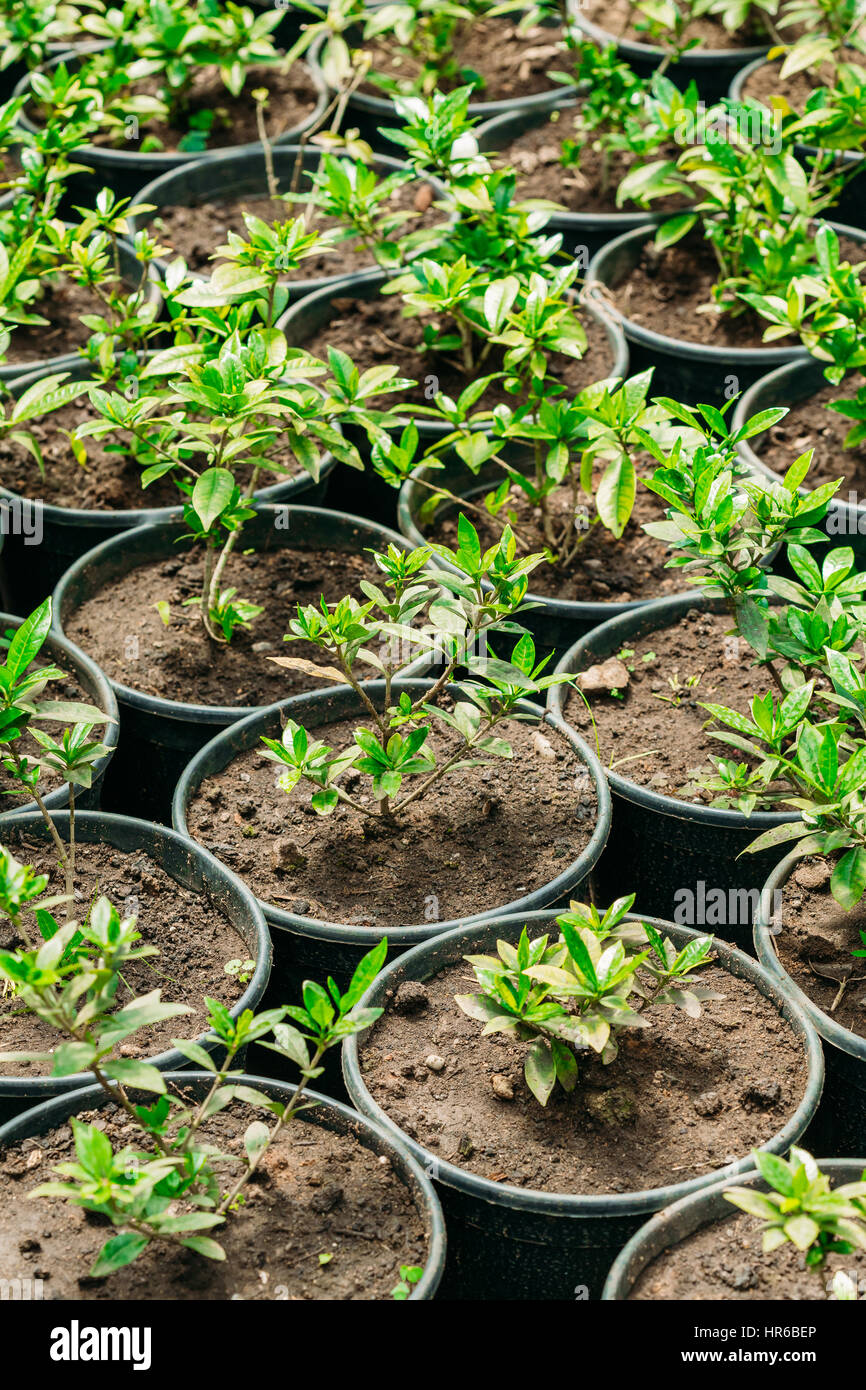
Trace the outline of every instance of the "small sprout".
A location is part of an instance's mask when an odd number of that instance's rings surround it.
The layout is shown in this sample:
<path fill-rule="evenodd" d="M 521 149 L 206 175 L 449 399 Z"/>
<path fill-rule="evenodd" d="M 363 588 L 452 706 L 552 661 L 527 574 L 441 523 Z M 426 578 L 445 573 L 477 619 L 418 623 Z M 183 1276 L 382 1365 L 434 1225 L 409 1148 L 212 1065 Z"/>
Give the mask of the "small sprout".
<path fill-rule="evenodd" d="M 170 604 L 164 600 L 157 600 L 153 606 L 157 611 L 164 626 L 169 627 L 171 623 L 171 613 Z"/>
<path fill-rule="evenodd" d="M 247 983 L 251 977 L 252 973 L 255 968 L 255 961 L 251 959 L 242 960 L 239 958 L 229 960 L 225 965 L 224 970 L 226 974 L 236 977 L 240 983 Z"/>
<path fill-rule="evenodd" d="M 396 1301 L 403 1301 L 410 1297 L 413 1285 L 417 1284 L 423 1276 L 423 1269 L 415 1266 L 400 1266 L 400 1280 L 391 1293 L 391 1297 Z"/>

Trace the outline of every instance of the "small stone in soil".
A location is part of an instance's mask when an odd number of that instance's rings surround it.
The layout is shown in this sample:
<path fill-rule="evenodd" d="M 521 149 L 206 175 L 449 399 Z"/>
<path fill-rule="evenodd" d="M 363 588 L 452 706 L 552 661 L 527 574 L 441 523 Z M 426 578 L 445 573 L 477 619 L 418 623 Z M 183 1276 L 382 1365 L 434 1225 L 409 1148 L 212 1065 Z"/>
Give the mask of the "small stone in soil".
<path fill-rule="evenodd" d="M 765 1079 L 759 1079 L 749 1085 L 743 1093 L 741 1098 L 744 1103 L 754 1105 L 760 1108 L 768 1108 L 778 1103 L 781 1096 L 781 1087 L 778 1082 Z"/>
<path fill-rule="evenodd" d="M 624 664 L 616 658 L 611 658 L 601 664 L 590 667 L 579 676 L 578 683 L 581 690 L 587 694 L 601 694 L 610 693 L 613 689 L 621 690 L 629 685 L 629 673 Z"/>
<path fill-rule="evenodd" d="M 507 1101 L 513 1100 L 514 1096 L 513 1086 L 506 1076 L 499 1074 L 494 1074 L 491 1079 L 493 1092 L 499 1099 Z"/>
<path fill-rule="evenodd" d="M 708 1091 L 697 1097 L 694 1102 L 694 1107 L 698 1114 L 702 1116 L 711 1116 L 719 1112 L 722 1106 L 722 1100 L 716 1091 Z"/>
<path fill-rule="evenodd" d="M 795 870 L 793 877 L 800 887 L 812 891 L 819 889 L 831 878 L 831 871 L 829 865 L 823 861 L 815 862 L 801 865 Z"/>

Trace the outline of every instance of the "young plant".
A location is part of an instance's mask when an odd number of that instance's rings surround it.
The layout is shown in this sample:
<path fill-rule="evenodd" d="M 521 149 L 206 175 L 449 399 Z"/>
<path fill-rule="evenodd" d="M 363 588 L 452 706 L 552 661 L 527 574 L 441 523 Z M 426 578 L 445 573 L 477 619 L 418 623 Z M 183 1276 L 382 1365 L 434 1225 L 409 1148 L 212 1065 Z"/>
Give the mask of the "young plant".
<path fill-rule="evenodd" d="M 724 1191 L 726 1200 L 762 1222 L 762 1249 L 767 1255 L 789 1242 L 805 1256 L 806 1267 L 820 1269 L 830 1253 L 847 1254 L 866 1247 L 866 1180 L 831 1188 L 830 1178 L 821 1172 L 814 1158 L 807 1151 L 794 1146 L 787 1160 L 766 1150 L 754 1150 L 752 1156 L 759 1173 L 770 1190 L 766 1193 L 750 1188 L 735 1186 Z"/>
<path fill-rule="evenodd" d="M 248 625 L 259 611 L 223 586 L 225 568 L 240 539 L 244 523 L 254 515 L 252 500 L 263 475 L 286 476 L 300 467 L 317 479 L 323 450 L 330 450 L 344 463 L 360 469 L 363 465 L 357 448 L 346 441 L 339 427 L 345 424 L 358 426 L 377 439 L 389 417 L 371 406 L 374 397 L 408 386 L 391 366 L 378 366 L 360 374 L 345 354 L 331 348 L 327 365 L 301 350 L 287 348 L 283 334 L 254 328 L 243 338 L 238 330 L 220 344 L 217 356 L 168 349 L 165 364 L 180 363 L 184 374 L 171 377 L 163 391 L 128 398 L 93 387 L 89 395 L 99 418 L 76 429 L 77 437 L 116 438 L 130 450 L 136 442 L 149 463 L 142 475 L 143 487 L 170 474 L 184 496 L 184 518 L 191 534 L 204 548 L 204 567 L 199 612 L 208 636 L 218 643 L 229 642 L 236 627 Z M 291 464 L 270 457 L 280 441 L 289 449 Z M 308 380 L 331 373 L 320 388 Z"/>
<path fill-rule="evenodd" d="M 602 915 L 594 908 L 573 902 L 570 911 L 555 918 L 560 937 L 552 943 L 547 933 L 531 941 L 525 926 L 516 946 L 499 940 L 496 956 L 466 956 L 481 989 L 478 994 L 456 996 L 456 1002 L 468 1016 L 484 1024 L 483 1033 L 503 1032 L 528 1045 L 523 1070 L 528 1087 L 540 1104 L 546 1105 L 558 1082 L 567 1093 L 574 1090 L 579 1077 L 575 1050 L 595 1052 L 606 1065 L 616 1060 L 620 1030 L 649 1026 L 645 1013 L 655 1007 L 674 1004 L 691 1017 L 699 1017 L 702 1001 L 724 996 L 692 980 L 693 973 L 711 961 L 712 937 L 696 938 L 679 951 L 648 922 L 630 924 L 623 921 L 634 901 L 634 894 L 618 900 Z"/>
<path fill-rule="evenodd" d="M 101 0 L 33 0 L 4 0 L 0 7 L 0 71 L 21 64 L 30 69 L 38 67 L 46 61 L 51 45 L 70 46 L 72 42 L 83 37 L 82 21 L 85 11 L 101 9 Z"/>
<path fill-rule="evenodd" d="M 724 103 L 708 112 L 688 145 L 676 160 L 662 159 L 634 167 L 620 184 L 618 205 L 631 199 L 644 207 L 659 199 L 677 195 L 692 203 L 688 210 L 674 214 L 657 229 L 654 248 L 664 251 L 698 228 L 709 243 L 719 269 L 706 310 L 736 317 L 757 306 L 756 299 L 785 300 L 791 283 L 822 276 L 821 260 L 813 223 L 835 205 L 847 179 L 854 176 L 854 166 L 829 161 L 816 163 L 808 176 L 794 155 L 799 134 L 792 124 L 771 130 L 771 141 L 766 139 L 767 112 L 755 104 Z"/>
<path fill-rule="evenodd" d="M 196 74 L 203 68 L 216 68 L 224 89 L 236 98 L 243 92 L 251 69 L 281 64 L 282 58 L 271 37 L 280 20 L 280 10 L 257 10 L 230 2 L 224 6 L 208 3 L 198 9 L 183 0 L 153 0 L 143 9 L 139 0 L 126 0 L 124 7 L 86 16 L 82 23 L 87 32 L 104 42 L 106 47 L 85 57 L 78 74 L 82 84 L 103 94 L 103 106 L 111 110 L 112 103 L 146 119 L 156 115 L 182 132 L 179 150 L 202 151 L 228 118 L 226 113 L 196 104 L 193 85 Z M 145 78 L 157 79 L 156 99 L 141 98 L 134 85 Z M 162 149 L 162 143 L 152 133 L 141 144 L 142 150 Z M 129 136 L 127 123 L 118 129 L 111 114 L 105 129 Z"/>
<path fill-rule="evenodd" d="M 289 719 L 280 740 L 264 738 L 268 758 L 285 769 L 278 784 L 288 794 L 303 780 L 313 786 L 312 806 L 319 815 L 330 815 L 341 803 L 366 816 L 397 823 L 407 807 L 445 777 L 475 763 L 512 757 L 512 748 L 497 730 L 504 721 L 532 718 L 519 710 L 519 702 L 571 678 L 543 674 L 549 658 L 536 662 L 534 642 L 514 621 L 521 611 L 529 573 L 541 557 L 516 558 L 513 536 L 507 530 L 500 543 L 483 552 L 474 526 L 461 514 L 456 551 L 441 545 L 429 547 L 447 567 L 428 577 L 418 572 L 430 553 L 426 549 L 406 555 L 393 549 L 375 557 L 392 596 L 364 581 L 365 605 L 346 598 L 334 606 L 300 608 L 287 639 L 310 641 L 339 664 L 325 667 L 288 657 L 270 660 L 352 686 L 372 722 L 355 730 L 354 744 L 338 752 Z M 415 699 L 406 689 L 392 690 L 392 681 L 408 657 L 430 651 L 444 657 L 442 675 Z M 358 680 L 357 666 L 370 666 L 385 679 L 385 699 L 380 710 Z M 487 653 L 488 637 L 498 631 L 520 633 L 508 662 Z M 429 738 L 438 720 L 456 737 L 456 747 L 440 759 Z M 349 772 L 369 779 L 370 795 L 347 792 L 343 781 Z M 451 711 L 436 702 L 451 681 L 458 697 Z M 460 666 L 469 670 L 467 679 L 454 680 Z"/>
<path fill-rule="evenodd" d="M 33 798 L 43 816 L 65 877 L 67 902 L 72 902 L 75 882 L 75 787 L 90 788 L 94 767 L 108 750 L 93 734 L 96 727 L 112 722 L 108 715 L 86 702 L 44 699 L 45 685 L 66 676 L 58 666 L 37 664 L 37 658 L 49 634 L 52 618 L 51 599 L 46 599 L 20 626 L 9 641 L 0 671 L 0 764 L 10 783 L 4 790 L 5 794 Z M 69 839 L 64 843 L 46 807 L 40 782 L 46 772 L 52 772 L 69 785 Z M 44 726 L 63 726 L 56 738 Z M 32 741 L 28 747 L 25 735 Z"/>
<path fill-rule="evenodd" d="M 120 1044 L 134 1036 L 146 1044 L 146 1028 L 192 1010 L 162 1000 L 158 989 L 118 1007 L 119 988 L 127 963 L 157 954 L 155 947 L 143 945 L 134 918 L 122 919 L 106 898 L 100 897 L 85 920 L 60 926 L 42 910 L 44 943 L 32 950 L 0 951 L 0 976 L 12 987 L 17 1001 L 57 1032 L 60 1043 L 51 1053 L 1 1055 L 0 1061 L 50 1061 L 54 1077 L 89 1072 L 125 1116 L 136 1138 L 119 1150 L 99 1127 L 72 1118 L 76 1159 L 56 1166 L 56 1178 L 35 1188 L 28 1196 L 58 1198 L 108 1219 L 117 1232 L 106 1241 L 89 1274 L 99 1279 L 134 1261 L 152 1242 L 179 1244 L 208 1259 L 225 1260 L 225 1251 L 210 1233 L 227 1222 L 242 1203 L 246 1187 L 279 1134 L 308 1103 L 305 1089 L 321 1074 L 324 1053 L 375 1020 L 382 1010 L 359 1008 L 359 1000 L 383 964 L 387 948 L 385 939 L 362 959 L 345 993 L 329 978 L 326 987 L 304 981 L 302 1006 L 284 1006 L 254 1014 L 249 1008 L 235 1018 L 219 1000 L 207 999 L 210 1029 L 204 1043 L 173 1039 L 173 1046 L 210 1075 L 210 1083 L 199 1103 L 169 1088 L 161 1073 L 150 1063 L 121 1055 Z M 300 1068 L 299 1084 L 289 1101 L 278 1100 L 245 1083 L 235 1065 L 241 1050 L 256 1041 Z M 207 1121 L 233 1102 L 247 1107 L 253 1116 L 244 1129 L 242 1157 L 222 1152 L 207 1134 Z M 154 1102 L 145 1105 L 132 1098 L 131 1091 L 151 1093 Z"/>

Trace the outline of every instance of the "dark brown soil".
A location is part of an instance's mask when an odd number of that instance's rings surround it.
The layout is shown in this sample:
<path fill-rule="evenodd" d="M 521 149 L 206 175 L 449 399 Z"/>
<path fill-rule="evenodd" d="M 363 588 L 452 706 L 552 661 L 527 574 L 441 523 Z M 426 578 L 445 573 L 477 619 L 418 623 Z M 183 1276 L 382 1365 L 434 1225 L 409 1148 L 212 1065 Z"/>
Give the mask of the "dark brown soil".
<path fill-rule="evenodd" d="M 866 903 L 862 902 L 847 912 L 833 898 L 829 888 L 831 864 L 819 858 L 808 858 L 799 865 L 782 891 L 781 906 L 781 931 L 773 938 L 780 961 L 797 986 L 821 1009 L 841 1026 L 861 1036 L 866 1036 L 866 959 L 853 957 L 851 951 L 864 948 L 860 933 L 866 925 Z"/>
<path fill-rule="evenodd" d="M 83 914 L 96 897 L 106 895 L 123 915 L 136 915 L 143 942 L 159 947 L 160 955 L 130 964 L 123 972 L 128 989 L 120 988 L 117 1001 L 119 1007 L 136 997 L 161 987 L 163 999 L 188 1005 L 194 1012 L 164 1022 L 132 1036 L 120 1046 L 120 1055 L 139 1058 L 152 1057 L 170 1048 L 172 1038 L 194 1038 L 208 1030 L 204 996 L 216 997 L 231 1008 L 246 987 L 223 969 L 229 960 L 249 957 L 247 946 L 210 895 L 184 890 L 143 852 L 128 854 L 106 845 L 78 844 L 75 914 Z M 23 1013 L 13 997 L 0 999 L 0 1051 L 49 1051 L 58 1044 L 58 1033 L 32 1015 Z M 44 841 L 7 831 L 3 842 L 19 860 L 50 876 L 48 893 L 64 892 L 63 876 Z M 2 1073 L 21 1077 L 50 1074 L 49 1063 L 2 1063 Z M 2 946 L 7 949 L 23 946 L 9 922 L 0 923 Z"/>
<path fill-rule="evenodd" d="M 489 1036 L 456 1005 L 453 995 L 478 992 L 475 977 L 468 964 L 453 964 L 425 983 L 426 1001 L 413 999 L 418 1011 L 403 1013 L 399 994 L 362 1042 L 361 1063 L 369 1092 L 401 1129 L 440 1157 L 493 1181 L 541 1191 L 590 1194 L 639 1191 L 702 1176 L 742 1156 L 780 1130 L 802 1098 L 807 1073 L 801 1047 L 772 1004 L 748 984 L 714 965 L 701 972 L 701 982 L 724 994 L 724 999 L 707 1001 L 697 1021 L 666 1007 L 653 1012 L 650 1027 L 619 1033 L 619 1057 L 607 1067 L 584 1051 L 579 1056 L 580 1077 L 570 1096 L 558 1088 L 544 1109 L 531 1094 L 522 1073 L 527 1046 L 498 1033 Z M 425 1065 L 429 1056 L 442 1057 L 445 1068 L 435 1073 Z M 511 1099 L 498 1094 L 511 1087 Z"/>
<path fill-rule="evenodd" d="M 582 853 L 596 824 L 595 791 L 570 749 L 548 728 L 543 736 L 529 724 L 508 722 L 503 734 L 512 746 L 515 758 L 472 767 L 443 779 L 404 811 L 398 824 L 386 826 L 343 804 L 328 818 L 317 818 L 309 803 L 310 791 L 302 783 L 288 796 L 275 785 L 280 769 L 255 750 L 238 756 L 224 772 L 204 781 L 187 814 L 191 834 L 239 873 L 260 898 L 303 916 L 388 929 L 401 924 L 444 921 L 511 902 L 555 879 Z M 315 730 L 331 748 L 350 747 L 358 719 Z M 428 739 L 440 764 L 454 745 L 451 733 L 436 726 Z M 355 797 L 365 797 L 369 782 L 349 775 L 345 785 Z"/>
<path fill-rule="evenodd" d="M 267 133 L 272 140 L 297 126 L 309 116 L 318 98 L 310 72 L 303 63 L 297 62 L 288 73 L 276 66 L 265 65 L 248 70 L 246 83 L 239 96 L 234 97 L 224 85 L 215 66 L 202 68 L 195 73 L 188 103 L 188 114 L 213 110 L 217 114 L 206 145 L 209 150 L 228 148 L 258 141 L 255 103 L 249 94 L 258 87 L 267 88 L 269 95 L 266 122 Z M 138 139 L 124 140 L 119 147 L 128 152 L 138 150 L 144 137 L 157 137 L 164 152 L 175 152 L 189 127 L 172 126 L 160 121 L 152 120 L 140 123 Z M 138 94 L 156 95 L 161 83 L 154 77 L 130 85 L 129 90 Z M 116 146 L 116 140 L 106 131 L 94 137 L 93 144 Z"/>
<path fill-rule="evenodd" d="M 57 1164 L 74 1158 L 71 1129 L 64 1124 L 37 1138 L 25 1140 L 0 1156 L 0 1276 L 43 1278 L 45 1299 L 130 1300 L 389 1300 L 403 1265 L 423 1267 L 428 1258 L 423 1217 L 392 1166 L 348 1134 L 342 1136 L 301 1118 L 282 1131 L 244 1192 L 245 1204 L 214 1232 L 228 1258 L 218 1263 L 181 1247 L 155 1241 L 137 1261 L 105 1279 L 91 1280 L 87 1273 L 112 1229 L 98 1217 L 54 1199 L 23 1200 L 27 1193 L 49 1178 Z M 208 1121 L 202 1134 L 226 1152 L 242 1150 L 242 1134 L 253 1112 L 237 1103 Z M 105 1130 L 116 1149 L 136 1142 L 137 1132 L 114 1106 L 82 1114 L 80 1118 Z M 235 1176 L 237 1164 L 221 1163 L 226 1183 Z"/>
<path fill-rule="evenodd" d="M 628 0 L 586 0 L 581 5 L 581 13 L 589 21 L 617 37 L 654 46 L 663 46 L 636 27 L 630 20 L 635 15 L 641 23 L 641 15 Z M 743 30 L 731 35 L 721 23 L 708 16 L 701 16 L 690 23 L 684 32 L 686 37 L 700 40 L 699 49 L 724 50 L 761 46 L 765 43 L 770 47 L 771 41 L 759 26 Z"/>
<path fill-rule="evenodd" d="M 623 776 L 662 795 L 683 797 L 694 802 L 711 801 L 711 795 L 690 785 L 703 773 L 711 771 L 710 757 L 741 756 L 704 732 L 710 717 L 698 702 L 708 701 L 745 712 L 754 694 L 765 694 L 772 681 L 760 668 L 752 665 L 753 653 L 745 643 L 726 636 L 733 628 L 729 618 L 691 610 L 677 625 L 628 644 L 623 660 L 629 672 L 629 682 L 622 699 L 608 694 L 589 694 L 603 763 Z M 592 743 L 594 731 L 583 701 L 577 694 L 567 694 L 564 717 Z M 701 677 L 698 686 L 686 691 L 678 708 L 659 696 L 673 695 L 668 681 L 677 675 L 681 685 L 698 673 Z"/>
<path fill-rule="evenodd" d="M 71 674 L 65 678 L 53 681 L 46 689 L 42 698 L 46 699 L 74 701 L 95 704 L 94 698 Z M 32 801 L 32 797 L 27 793 L 10 793 L 9 789 L 16 784 L 4 769 L 0 766 L 0 812 L 8 811 Z M 5 745 L 0 752 L 16 757 L 27 755 L 40 756 L 42 751 L 36 741 L 26 730 L 23 739 L 12 746 Z M 41 794 L 55 790 L 61 784 L 62 778 L 49 768 L 40 775 L 39 788 Z M 61 724 L 53 723 L 49 725 L 39 724 L 39 728 L 46 729 L 54 738 L 62 728 Z M 50 662 L 62 669 L 68 669 L 68 662 L 63 653 L 58 653 L 57 659 Z M 104 738 L 109 726 L 103 725 L 94 730 L 94 737 Z M 41 659 L 37 662 L 40 669 L 48 663 Z"/>
<path fill-rule="evenodd" d="M 382 296 L 368 301 L 337 294 L 331 301 L 335 311 L 330 321 L 301 344 L 307 351 L 326 360 L 328 345 L 348 353 L 360 371 L 379 364 L 396 362 L 402 375 L 419 383 L 402 398 L 408 404 L 429 405 L 438 389 L 455 399 L 474 378 L 501 370 L 502 352 L 494 348 L 480 372 L 467 376 L 451 355 L 418 352 L 423 336 L 424 317 L 403 318 L 400 296 Z M 560 354 L 550 354 L 550 370 L 571 395 L 612 373 L 613 363 L 604 330 L 587 316 L 583 319 L 588 346 L 583 358 L 576 359 Z M 515 407 L 518 398 L 504 391 L 501 379 L 493 381 L 473 409 L 486 411 L 503 402 Z M 402 401 L 398 392 L 389 398 L 397 409 Z M 443 319 L 442 326 L 447 331 L 448 321 Z"/>
<path fill-rule="evenodd" d="M 649 239 L 635 269 L 616 285 L 607 287 L 619 311 L 634 323 L 671 338 L 721 348 L 761 348 L 767 323 L 749 308 L 735 317 L 706 307 L 712 305 L 712 290 L 718 279 L 718 266 L 710 246 L 697 234 L 692 233 L 682 241 L 659 252 Z M 843 259 L 860 261 L 863 249 L 841 237 L 840 248 Z M 792 338 L 770 346 L 798 346 Z"/>
<path fill-rule="evenodd" d="M 176 506 L 184 499 L 168 478 L 159 479 L 144 491 L 141 485 L 141 468 L 129 454 L 107 451 L 104 445 L 113 443 L 89 438 L 83 441 L 88 457 L 87 465 L 83 468 L 74 457 L 65 431 L 70 431 L 97 416 L 84 395 L 77 401 L 31 422 L 27 427 L 39 442 L 45 465 L 45 476 L 41 474 L 31 453 L 9 437 L 0 442 L 0 483 L 18 495 L 38 498 L 47 504 L 80 509 L 119 510 Z"/>
<path fill-rule="evenodd" d="M 502 153 L 502 161 L 516 168 L 519 175 L 517 191 L 519 198 L 546 198 L 563 204 L 570 212 L 615 214 L 642 211 L 631 201 L 618 208 L 616 201 L 618 187 L 632 167 L 633 160 L 626 151 L 617 151 L 611 156 L 607 171 L 603 166 L 602 154 L 593 147 L 593 137 L 575 129 L 575 111 L 563 110 L 555 113 L 543 125 L 527 131 L 507 146 Z M 565 140 L 575 140 L 581 144 L 579 168 L 564 167 L 561 162 L 562 145 Z M 684 201 L 680 196 L 654 201 L 651 212 L 668 212 L 683 207 Z M 681 151 L 661 149 L 655 158 L 675 157 Z"/>
<path fill-rule="evenodd" d="M 264 705 L 304 690 L 321 688 L 323 682 L 272 664 L 270 655 L 286 655 L 322 661 L 321 653 L 308 643 L 282 643 L 298 603 L 335 602 L 351 592 L 360 600 L 359 580 L 381 577 L 368 553 L 304 549 L 301 542 L 249 555 L 232 554 L 225 572 L 225 587 L 237 587 L 239 597 L 265 608 L 249 630 L 236 629 L 230 644 L 216 651 L 202 626 L 197 605 L 183 608 L 183 602 L 201 593 L 203 561 L 202 553 L 181 553 L 170 559 L 140 566 L 84 603 L 65 623 L 66 634 L 93 657 L 110 678 L 151 695 L 176 701 L 225 706 Z M 171 622 L 167 627 L 154 606 L 157 600 L 171 604 Z"/>
<path fill-rule="evenodd" d="M 840 1269 L 856 1279 L 861 1288 L 866 1269 L 866 1252 L 858 1251 L 848 1255 L 831 1254 L 820 1269 L 806 1268 L 803 1255 L 789 1243 L 766 1256 L 762 1250 L 762 1223 L 748 1214 L 735 1212 L 730 1218 L 711 1224 L 657 1257 L 640 1276 L 630 1294 L 631 1300 L 722 1301 L 776 1300 L 817 1301 L 828 1298 L 833 1276 Z M 722 1346 L 708 1339 L 707 1346 Z"/>
<path fill-rule="evenodd" d="M 607 287 L 618 309 L 629 321 L 670 338 L 722 348 L 761 348 L 766 322 L 750 309 L 735 317 L 706 307 L 712 305 L 712 290 L 718 279 L 718 264 L 709 245 L 698 235 L 691 235 L 685 240 L 658 252 L 650 239 L 644 248 L 636 268 L 616 285 Z"/>
<path fill-rule="evenodd" d="M 664 568 L 669 550 L 642 530 L 643 524 L 663 519 L 664 507 L 657 495 L 639 485 L 632 515 L 620 541 L 598 523 L 590 529 L 575 560 L 562 567 L 543 563 L 530 574 L 530 590 L 543 596 L 576 601 L 621 602 L 676 593 L 686 587 L 675 570 Z M 515 514 L 523 549 L 532 554 L 544 549 L 543 525 L 539 509 L 532 507 L 523 490 L 513 487 L 507 510 Z M 498 520 L 473 511 L 470 515 L 485 548 L 495 543 L 501 534 L 506 512 L 502 511 Z M 557 529 L 574 510 L 570 489 L 562 488 L 552 495 L 551 505 Z M 455 520 L 445 517 L 443 507 L 442 521 L 431 530 L 435 540 L 454 546 L 458 537 Z"/>
<path fill-rule="evenodd" d="M 233 196 L 224 199 L 192 202 L 186 206 L 165 207 L 153 218 L 151 226 L 162 242 L 183 258 L 191 270 L 209 273 L 213 267 L 212 257 L 217 247 L 225 243 L 230 230 L 245 236 L 244 214 L 249 213 L 268 223 L 281 222 L 303 214 L 305 206 L 263 196 Z M 329 252 L 323 251 L 305 258 L 297 274 L 286 279 L 308 280 L 367 269 L 376 264 L 369 250 L 351 240 L 342 240 Z M 415 211 L 416 216 L 400 225 L 398 236 L 435 223 L 442 215 L 431 206 L 432 190 L 429 185 L 416 182 L 396 190 L 389 204 L 389 211 Z M 310 229 L 321 233 L 341 227 L 337 218 L 317 216 L 310 219 Z"/>
<path fill-rule="evenodd" d="M 815 394 L 801 403 L 791 405 L 788 415 L 763 436 L 752 442 L 763 463 L 783 475 L 798 456 L 811 448 L 814 452 L 807 482 L 811 488 L 843 476 L 845 485 L 838 494 L 840 500 L 845 500 L 845 487 L 860 491 L 866 487 L 866 443 L 850 449 L 844 448 L 844 439 L 857 422 L 829 408 L 830 403 L 854 397 L 863 378 L 857 376 L 839 385 L 825 385 Z"/>
<path fill-rule="evenodd" d="M 10 437 L 0 441 L 0 484 L 19 495 L 36 498 L 49 505 L 89 510 L 139 510 L 181 506 L 185 498 L 168 475 L 153 482 L 145 489 L 141 485 L 142 468 L 132 454 L 118 450 L 119 441 L 111 435 L 102 440 L 87 437 L 81 441 L 88 455 L 85 467 L 76 462 L 65 433 L 98 416 L 85 395 L 69 405 L 29 422 L 28 428 L 39 442 L 45 464 L 45 477 L 41 475 L 33 455 Z M 271 462 L 288 471 L 281 474 L 267 470 L 261 473 L 259 491 L 303 472 L 292 450 L 278 438 L 268 456 Z"/>
<path fill-rule="evenodd" d="M 91 332 L 81 321 L 81 315 L 101 313 L 103 308 L 96 297 L 83 288 L 60 279 L 55 283 L 44 281 L 44 295 L 29 306 L 29 310 L 49 321 L 44 325 L 22 326 L 15 329 L 5 359 L 7 364 L 35 363 L 73 351 L 87 342 Z"/>
<path fill-rule="evenodd" d="M 515 24 L 505 19 L 476 21 L 456 44 L 456 57 L 461 70 L 459 80 L 451 83 L 444 79 L 437 84 L 441 91 L 464 85 L 472 72 L 483 80 L 473 94 L 473 100 L 479 102 L 500 101 L 544 91 L 556 86 L 550 78 L 551 71 L 564 70 L 567 65 L 559 47 L 560 29 L 537 26 L 520 33 Z M 391 45 L 383 38 L 366 45 L 373 58 L 373 71 L 393 81 L 405 82 L 407 91 L 418 77 L 419 66 L 409 53 Z M 381 97 L 384 91 L 376 82 L 368 81 L 361 90 Z"/>

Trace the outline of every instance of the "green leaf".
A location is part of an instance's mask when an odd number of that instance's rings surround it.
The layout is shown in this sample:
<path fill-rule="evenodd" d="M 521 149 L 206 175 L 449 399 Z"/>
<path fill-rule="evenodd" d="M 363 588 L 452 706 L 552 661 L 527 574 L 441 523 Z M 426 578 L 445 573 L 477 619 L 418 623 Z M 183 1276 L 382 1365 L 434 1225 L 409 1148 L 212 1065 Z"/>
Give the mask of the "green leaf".
<path fill-rule="evenodd" d="M 856 847 L 849 850 L 838 862 L 833 869 L 830 886 L 834 898 L 846 911 L 850 911 L 861 899 L 866 888 L 866 850 L 860 847 Z"/>
<path fill-rule="evenodd" d="M 110 1238 L 102 1248 L 90 1271 L 90 1277 L 101 1278 L 134 1261 L 143 1251 L 149 1243 L 149 1238 L 144 1235 L 131 1232 L 126 1232 Z"/>
<path fill-rule="evenodd" d="M 764 1181 L 774 1190 L 784 1196 L 789 1197 L 793 1195 L 793 1180 L 789 1165 L 785 1161 L 775 1154 L 764 1150 L 756 1150 L 753 1154 L 755 1164 Z"/>
<path fill-rule="evenodd" d="M 247 1128 L 244 1135 L 244 1146 L 249 1159 L 253 1161 L 264 1151 L 268 1144 L 270 1133 L 268 1126 L 260 1120 L 255 1120 Z"/>
<path fill-rule="evenodd" d="M 6 659 L 6 668 L 13 682 L 19 678 L 40 650 L 46 638 L 52 622 L 52 604 L 50 596 L 23 622 L 11 640 Z"/>
<path fill-rule="evenodd" d="M 156 1067 L 144 1062 L 133 1059 L 118 1059 L 104 1063 L 103 1070 L 109 1078 L 119 1081 L 126 1087 L 133 1087 L 159 1094 L 165 1093 L 166 1085 L 163 1077 Z"/>
<path fill-rule="evenodd" d="M 532 1044 L 527 1053 L 524 1066 L 524 1075 L 530 1090 L 542 1106 L 546 1105 L 556 1081 L 556 1069 L 550 1045 L 545 1039 L 539 1038 Z"/>
<path fill-rule="evenodd" d="M 599 485 L 596 498 L 596 507 L 603 524 L 618 540 L 621 536 L 632 514 L 636 493 L 636 473 L 631 458 L 626 454 L 621 454 L 606 467 Z"/>
<path fill-rule="evenodd" d="M 206 1258 L 218 1261 L 224 1261 L 226 1257 L 223 1248 L 212 1238 L 204 1236 L 191 1236 L 183 1239 L 180 1243 Z"/>
<path fill-rule="evenodd" d="M 201 523 L 203 530 L 207 532 L 229 504 L 233 495 L 235 485 L 233 475 L 225 468 L 209 468 L 197 479 L 192 492 L 192 505 Z"/>

